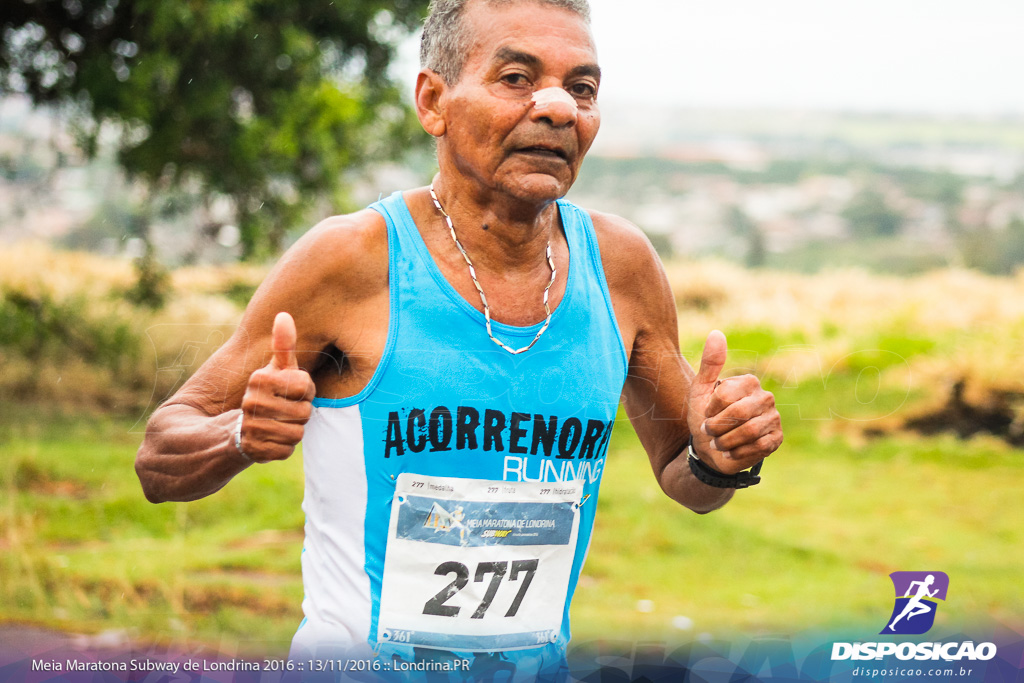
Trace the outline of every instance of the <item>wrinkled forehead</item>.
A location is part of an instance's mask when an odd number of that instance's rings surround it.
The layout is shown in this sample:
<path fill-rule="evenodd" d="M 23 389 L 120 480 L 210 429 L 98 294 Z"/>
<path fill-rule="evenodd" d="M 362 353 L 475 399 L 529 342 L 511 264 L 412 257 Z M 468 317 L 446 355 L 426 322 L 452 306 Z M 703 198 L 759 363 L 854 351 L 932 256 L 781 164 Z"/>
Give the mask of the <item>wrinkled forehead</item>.
<path fill-rule="evenodd" d="M 462 19 L 468 38 L 466 64 L 480 61 L 495 62 L 508 61 L 510 54 L 520 58 L 528 54 L 539 60 L 536 47 L 558 48 L 560 55 L 567 58 L 574 57 L 582 63 L 597 65 L 597 51 L 589 24 L 583 17 L 568 9 L 531 0 L 495 3 L 478 0 L 469 4 Z"/>

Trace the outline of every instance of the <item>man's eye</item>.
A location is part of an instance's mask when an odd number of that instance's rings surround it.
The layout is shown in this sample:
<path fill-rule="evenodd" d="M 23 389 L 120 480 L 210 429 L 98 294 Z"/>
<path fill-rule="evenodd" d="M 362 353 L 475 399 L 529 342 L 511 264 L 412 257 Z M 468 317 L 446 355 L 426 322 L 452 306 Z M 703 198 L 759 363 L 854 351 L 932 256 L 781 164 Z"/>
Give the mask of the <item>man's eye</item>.
<path fill-rule="evenodd" d="M 578 83 L 571 86 L 569 90 L 573 96 L 583 98 L 592 98 L 596 96 L 596 88 L 588 83 Z"/>
<path fill-rule="evenodd" d="M 521 73 L 511 73 L 502 77 L 502 81 L 510 85 L 526 85 L 528 81 L 527 77 Z"/>

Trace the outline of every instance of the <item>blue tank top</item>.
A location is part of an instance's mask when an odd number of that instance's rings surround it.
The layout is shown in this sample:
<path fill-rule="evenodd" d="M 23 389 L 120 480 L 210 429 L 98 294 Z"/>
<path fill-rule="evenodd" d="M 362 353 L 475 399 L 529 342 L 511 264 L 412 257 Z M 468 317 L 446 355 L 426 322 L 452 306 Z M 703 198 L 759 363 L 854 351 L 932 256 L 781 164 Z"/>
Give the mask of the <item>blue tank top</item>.
<path fill-rule="evenodd" d="M 346 399 L 316 399 L 304 442 L 306 537 L 302 559 L 306 618 L 296 635 L 292 653 L 322 651 L 325 644 L 363 644 L 373 649 L 385 670 L 412 662 L 466 661 L 485 677 L 504 671 L 525 679 L 552 675 L 562 665 L 569 636 L 569 605 L 588 549 L 608 443 L 627 370 L 627 358 L 615 319 L 590 215 L 567 201 L 557 203 L 570 254 L 565 295 L 551 316 L 550 326 L 530 351 L 513 356 L 489 340 L 484 317 L 446 281 L 428 251 L 400 192 L 370 206 L 385 217 L 389 244 L 390 326 L 383 355 L 367 387 Z M 522 327 L 493 322 L 493 334 L 514 349 L 528 345 L 543 323 Z"/>

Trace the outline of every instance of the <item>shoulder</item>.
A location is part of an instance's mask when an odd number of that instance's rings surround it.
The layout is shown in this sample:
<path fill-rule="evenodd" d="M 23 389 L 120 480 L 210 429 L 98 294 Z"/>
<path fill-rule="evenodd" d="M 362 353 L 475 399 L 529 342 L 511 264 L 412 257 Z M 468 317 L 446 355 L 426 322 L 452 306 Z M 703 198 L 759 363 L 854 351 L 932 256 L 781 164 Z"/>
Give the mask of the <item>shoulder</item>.
<path fill-rule="evenodd" d="M 640 228 L 624 218 L 611 214 L 588 210 L 593 222 L 606 278 L 612 295 L 625 298 L 647 315 L 651 313 L 651 307 L 663 308 L 667 305 L 674 307 L 671 291 L 661 260 L 650 241 Z"/>
<path fill-rule="evenodd" d="M 650 343 L 651 338 L 675 340 L 677 324 L 674 297 L 660 259 L 650 241 L 640 228 L 624 218 L 611 214 L 588 210 L 592 220 L 601 256 L 601 260 L 620 331 L 629 354 Z"/>
<path fill-rule="evenodd" d="M 253 330 L 268 330 L 277 311 L 287 311 L 294 317 L 301 341 L 317 346 L 331 342 L 336 338 L 337 321 L 351 316 L 363 304 L 386 294 L 388 290 L 388 244 L 386 223 L 380 214 L 372 210 L 364 210 L 352 214 L 327 218 L 308 231 L 283 255 L 254 294 L 243 318 L 242 327 Z"/>
<path fill-rule="evenodd" d="M 367 292 L 377 286 L 387 284 L 388 247 L 387 228 L 384 218 L 374 210 L 366 209 L 355 213 L 327 218 L 308 231 L 283 255 L 267 280 L 291 280 L 343 288 L 347 295 L 356 295 Z M 273 284 L 287 285 L 286 281 Z"/>
<path fill-rule="evenodd" d="M 648 238 L 638 226 L 617 215 L 595 211 L 587 211 L 592 220 L 607 278 L 611 287 L 613 281 L 625 283 L 631 281 L 635 284 L 637 277 L 654 276 L 663 271 L 660 259 Z"/>

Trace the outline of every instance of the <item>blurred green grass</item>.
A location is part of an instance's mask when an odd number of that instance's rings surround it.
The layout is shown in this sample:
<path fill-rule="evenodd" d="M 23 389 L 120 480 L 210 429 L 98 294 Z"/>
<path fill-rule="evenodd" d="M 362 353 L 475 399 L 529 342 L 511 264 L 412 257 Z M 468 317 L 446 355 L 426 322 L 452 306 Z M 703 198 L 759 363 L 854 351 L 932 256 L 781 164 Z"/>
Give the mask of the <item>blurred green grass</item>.
<path fill-rule="evenodd" d="M 213 497 L 192 503 L 150 504 L 143 498 L 132 464 L 142 434 L 130 432 L 134 420 L 94 416 L 43 415 L 28 407 L 4 405 L 2 431 L 4 505 L 0 506 L 0 574 L 5 578 L 0 593 L 0 619 L 33 623 L 74 632 L 121 630 L 143 640 L 186 640 L 209 643 L 232 637 L 242 643 L 255 638 L 285 647 L 300 619 L 301 585 L 299 566 L 303 525 L 301 456 L 271 468 L 254 468 Z"/>
<path fill-rule="evenodd" d="M 951 575 L 950 598 L 938 615 L 937 626 L 953 630 L 991 619 L 1024 625 L 1024 601 L 1020 597 L 1018 572 L 1024 557 L 1020 521 L 1024 507 L 1014 482 L 1021 474 L 1020 453 L 993 439 L 885 437 L 857 446 L 841 436 L 819 436 L 821 425 L 799 418 L 791 408 L 782 407 L 787 440 L 780 452 L 765 463 L 762 485 L 740 493 L 723 509 L 706 516 L 687 515 L 663 497 L 647 465 L 647 458 L 628 429 L 621 429 L 612 440 L 614 454 L 606 468 L 596 530 L 586 573 L 574 604 L 574 635 L 582 639 L 601 638 L 613 633 L 636 639 L 684 637 L 705 633 L 747 636 L 798 632 L 815 629 L 880 629 L 891 605 L 892 587 L 886 575 L 896 570 L 940 570 Z M 672 625 L 676 616 L 693 623 L 692 632 L 681 632 Z"/>
<path fill-rule="evenodd" d="M 593 544 L 572 608 L 576 641 L 616 637 L 642 640 L 851 629 L 877 633 L 894 597 L 887 573 L 899 570 L 940 570 L 951 576 L 950 596 L 936 620 L 947 632 L 994 619 L 1024 632 L 1024 601 L 1016 591 L 1024 558 L 1024 497 L 1019 495 L 1024 453 L 993 437 L 918 436 L 903 428 L 907 416 L 944 407 L 958 381 L 972 406 L 986 408 L 1003 402 L 1024 429 L 1024 275 L 995 279 L 954 269 L 901 279 L 843 270 L 811 276 L 741 269 L 716 262 L 681 262 L 667 265 L 677 302 L 683 351 L 695 363 L 708 329 L 725 329 L 731 350 L 727 373 L 755 372 L 775 395 L 783 416 L 786 444 L 765 464 L 763 485 L 739 493 L 727 507 L 706 517 L 691 514 L 663 497 L 628 420 L 619 418 L 606 465 Z M 144 410 L 176 387 L 230 333 L 240 311 L 236 295 L 260 281 L 263 269 L 241 266 L 176 270 L 174 296 L 158 313 L 126 305 L 118 295 L 132 278 L 127 263 L 29 245 L 0 253 L 0 318 L 14 324 L 0 343 L 0 622 L 26 622 L 73 632 L 121 631 L 136 640 L 197 642 L 239 652 L 284 653 L 301 617 L 302 453 L 283 463 L 249 469 L 214 496 L 195 503 L 150 505 L 142 495 L 132 467 Z M 122 344 L 100 358 L 89 351 L 115 342 Z M 116 339 L 107 335 L 110 324 L 128 331 Z"/>
<path fill-rule="evenodd" d="M 938 626 L 955 630 L 983 618 L 1024 626 L 1024 608 L 1016 572 L 1024 563 L 1024 504 L 1015 483 L 1023 472 L 1021 452 L 994 438 L 919 437 L 899 431 L 868 439 L 855 427 L 917 400 L 898 384 L 881 383 L 868 402 L 857 396 L 862 364 L 852 363 L 842 371 L 787 387 L 782 380 L 765 380 L 779 394 L 786 434 L 785 447 L 765 464 L 763 485 L 739 493 L 725 509 L 706 516 L 693 515 L 663 497 L 629 422 L 621 415 L 611 442 L 591 552 L 572 607 L 576 640 L 622 637 L 648 640 L 713 635 L 753 635 L 823 629 L 878 628 L 893 597 L 887 573 L 898 570 L 941 570 L 952 576 L 950 598 L 938 615 Z M 283 463 L 248 470 L 211 498 L 191 503 L 152 505 L 145 501 L 133 472 L 133 457 L 142 435 L 130 431 L 134 420 L 46 413 L 30 406 L 4 405 L 2 426 L 4 504 L 0 507 L 0 619 L 35 623 L 79 633 L 119 629 L 140 640 L 186 640 L 284 652 L 301 616 L 300 572 L 302 471 L 301 454 Z M 754 330 L 732 336 L 763 353 L 773 342 Z"/>

